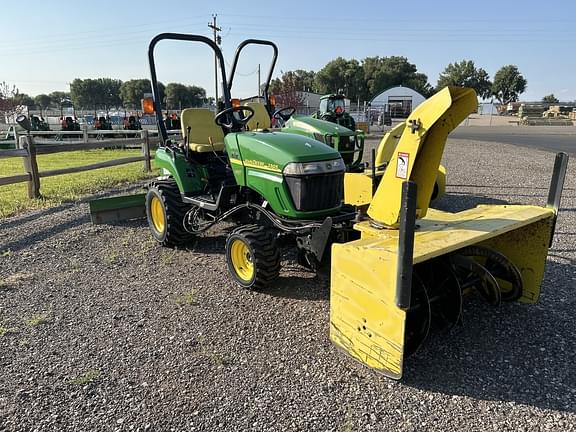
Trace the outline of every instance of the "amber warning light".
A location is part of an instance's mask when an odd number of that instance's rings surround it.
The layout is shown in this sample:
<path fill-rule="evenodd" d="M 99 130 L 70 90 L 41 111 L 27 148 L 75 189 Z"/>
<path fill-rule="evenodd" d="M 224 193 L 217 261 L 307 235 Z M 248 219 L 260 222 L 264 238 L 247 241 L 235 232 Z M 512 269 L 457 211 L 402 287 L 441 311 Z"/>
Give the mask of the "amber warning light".
<path fill-rule="evenodd" d="M 146 97 L 142 99 L 141 98 L 142 111 L 146 114 L 153 114 L 155 110 L 154 109 L 154 101 L 152 97 Z"/>

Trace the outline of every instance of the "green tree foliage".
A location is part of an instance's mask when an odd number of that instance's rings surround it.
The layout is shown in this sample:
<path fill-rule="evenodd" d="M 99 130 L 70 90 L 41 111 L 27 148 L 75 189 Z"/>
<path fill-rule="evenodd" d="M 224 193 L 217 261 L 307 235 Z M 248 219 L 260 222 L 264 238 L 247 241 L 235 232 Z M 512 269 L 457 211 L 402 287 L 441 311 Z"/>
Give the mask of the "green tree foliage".
<path fill-rule="evenodd" d="M 304 83 L 301 78 L 301 74 L 290 71 L 283 73 L 281 79 L 276 79 L 271 83 L 269 93 L 275 95 L 277 99 L 276 103 L 278 108 L 293 107 L 297 107 L 303 104 L 303 97 L 299 92 L 303 91 L 306 88 Z"/>
<path fill-rule="evenodd" d="M 276 78 L 270 83 L 269 94 L 277 96 L 277 102 L 278 108 L 285 107 L 296 107 L 303 104 L 303 97 L 299 92 L 303 91 L 312 92 L 317 92 L 315 80 L 316 73 L 313 71 L 299 70 L 284 72 L 280 78 Z"/>
<path fill-rule="evenodd" d="M 316 74 L 315 80 L 317 92 L 324 93 L 341 93 L 352 100 L 364 96 L 364 83 L 363 70 L 359 63 L 356 59 L 347 60 L 341 57 L 339 57 L 330 62 Z"/>
<path fill-rule="evenodd" d="M 545 95 L 542 99 L 542 102 L 547 103 L 559 103 L 559 100 L 553 95 L 555 94 L 551 94 L 546 96 Z"/>
<path fill-rule="evenodd" d="M 40 94 L 40 95 L 35 96 L 34 101 L 35 105 L 41 109 L 42 111 L 48 108 L 49 108 L 52 103 L 52 98 L 48 95 L 44 94 Z"/>
<path fill-rule="evenodd" d="M 479 97 L 485 99 L 491 96 L 492 90 L 492 83 L 490 82 L 488 73 L 482 68 L 476 68 L 474 62 L 470 60 L 463 60 L 458 63 L 450 63 L 440 75 L 436 87 L 436 92 L 447 86 L 455 86 L 473 88 Z"/>
<path fill-rule="evenodd" d="M 519 95 L 525 91 L 527 86 L 527 82 L 515 65 L 507 65 L 498 70 L 494 77 L 492 88 L 492 93 L 502 105 L 506 105 L 511 102 L 515 102 L 519 100 Z"/>
<path fill-rule="evenodd" d="M 206 90 L 197 86 L 188 86 L 178 83 L 169 83 L 166 87 L 165 91 L 166 97 L 166 109 L 177 109 L 202 106 L 206 101 Z"/>
<path fill-rule="evenodd" d="M 120 90 L 120 97 L 125 107 L 136 109 L 140 107 L 142 97 L 143 99 L 145 93 L 152 93 L 151 83 L 149 79 L 134 79 L 122 83 Z M 161 100 L 163 103 L 165 96 L 165 85 L 159 81 L 158 84 Z"/>
<path fill-rule="evenodd" d="M 76 107 L 91 109 L 117 107 L 121 105 L 120 93 L 121 81 L 109 78 L 87 79 L 83 80 L 77 78 L 70 84 L 71 98 Z"/>
<path fill-rule="evenodd" d="M 53 91 L 55 92 L 51 92 L 48 96 L 52 99 L 52 104 L 60 108 L 63 104 L 66 105 L 66 102 L 62 102 L 70 100 L 70 93 L 66 92 L 58 91 Z"/>
<path fill-rule="evenodd" d="M 432 94 L 432 88 L 429 83 L 426 75 L 418 72 L 415 65 L 408 62 L 407 58 L 398 56 L 384 57 L 375 56 L 363 59 L 362 68 L 364 73 L 365 87 L 364 93 L 360 95 L 360 99 L 369 99 L 381 92 L 389 88 L 399 85 L 412 88 L 427 97 Z"/>
<path fill-rule="evenodd" d="M 31 108 L 35 106 L 34 99 L 32 98 L 28 95 L 24 93 L 18 93 L 14 98 L 16 104 L 23 107 Z"/>

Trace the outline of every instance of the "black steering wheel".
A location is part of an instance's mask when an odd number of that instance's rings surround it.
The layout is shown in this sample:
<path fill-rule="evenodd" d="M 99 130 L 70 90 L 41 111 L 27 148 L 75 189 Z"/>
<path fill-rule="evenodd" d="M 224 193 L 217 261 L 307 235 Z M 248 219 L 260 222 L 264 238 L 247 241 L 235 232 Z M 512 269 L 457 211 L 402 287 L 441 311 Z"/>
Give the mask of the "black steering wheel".
<path fill-rule="evenodd" d="M 276 110 L 272 115 L 272 118 L 285 122 L 289 120 L 295 112 L 297 110 L 293 107 L 287 107 Z"/>
<path fill-rule="evenodd" d="M 214 119 L 215 123 L 219 126 L 229 129 L 242 129 L 254 115 L 254 109 L 248 106 L 238 106 L 236 107 L 231 107 L 217 113 Z M 240 116 L 236 116 L 233 114 L 237 112 L 241 112 L 244 113 Z M 243 114 L 248 111 L 248 114 Z"/>

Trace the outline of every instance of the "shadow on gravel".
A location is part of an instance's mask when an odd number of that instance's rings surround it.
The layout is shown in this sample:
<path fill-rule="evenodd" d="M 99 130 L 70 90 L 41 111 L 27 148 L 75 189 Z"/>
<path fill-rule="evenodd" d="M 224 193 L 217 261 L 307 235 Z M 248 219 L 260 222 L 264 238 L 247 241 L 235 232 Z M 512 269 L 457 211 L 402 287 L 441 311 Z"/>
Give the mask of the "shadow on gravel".
<path fill-rule="evenodd" d="M 41 217 L 48 216 L 62 211 L 63 210 L 73 207 L 76 204 L 72 203 L 68 203 L 53 207 L 47 208 L 42 210 L 36 211 L 26 216 L 21 217 L 17 216 L 10 217 L 14 220 L 8 221 L 0 221 L 0 229 L 6 229 L 15 227 L 37 219 Z"/>
<path fill-rule="evenodd" d="M 517 190 L 526 189 L 531 191 L 536 190 L 542 190 L 547 192 L 550 189 L 547 187 L 523 186 L 515 185 L 508 185 L 510 186 L 502 185 L 475 184 L 452 184 L 452 183 L 447 186 L 452 187 L 477 188 L 480 189 L 496 189 L 500 190 L 507 189 Z M 568 191 L 572 191 L 576 190 L 575 188 L 565 187 L 563 189 L 564 192 Z"/>
<path fill-rule="evenodd" d="M 305 278 L 296 276 L 281 276 L 274 282 L 274 286 L 259 290 L 259 294 L 269 295 L 275 297 L 279 297 L 300 300 L 329 300 L 330 291 L 329 286 L 329 280 L 320 274 L 309 278 Z"/>
<path fill-rule="evenodd" d="M 45 230 L 34 232 L 29 235 L 12 242 L 2 245 L 2 249 L 14 252 L 31 246 L 36 243 L 41 242 L 49 238 L 68 230 L 90 222 L 89 215 L 85 214 L 73 219 L 67 219 L 62 223 L 51 226 L 49 230 Z M 60 206 L 56 208 L 59 212 L 64 209 Z M 2 229 L 5 226 L 1 226 Z"/>
<path fill-rule="evenodd" d="M 433 204 L 432 207 L 439 210 L 451 212 L 458 212 L 472 208 L 482 204 L 489 204 L 498 205 L 509 204 L 509 201 L 502 200 L 484 196 L 480 196 L 476 194 L 460 193 L 446 193 L 443 197 Z"/>
<path fill-rule="evenodd" d="M 493 308 L 473 299 L 465 302 L 464 325 L 455 329 L 449 334 L 435 334 L 421 352 L 406 361 L 403 383 L 411 387 L 456 396 L 466 396 L 479 400 L 511 402 L 542 408 L 576 413 L 576 371 L 574 367 L 576 348 L 574 310 L 574 300 L 567 300 L 569 286 L 555 285 L 556 280 L 552 276 L 544 287 L 544 305 L 505 304 L 499 308 Z M 572 266 L 548 262 L 547 273 L 559 278 L 574 270 Z"/>

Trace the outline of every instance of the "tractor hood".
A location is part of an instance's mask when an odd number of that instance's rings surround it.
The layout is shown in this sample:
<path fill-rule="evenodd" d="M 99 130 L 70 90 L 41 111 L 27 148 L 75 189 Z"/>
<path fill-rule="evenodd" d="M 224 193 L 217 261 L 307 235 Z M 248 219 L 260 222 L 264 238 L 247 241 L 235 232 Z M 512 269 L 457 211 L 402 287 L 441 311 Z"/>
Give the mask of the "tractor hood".
<path fill-rule="evenodd" d="M 329 134 L 336 136 L 353 136 L 355 132 L 347 128 L 331 122 L 306 116 L 297 116 L 291 118 L 286 124 L 285 131 L 290 133 L 290 129 L 298 129 L 306 131 L 310 133 L 317 133 L 323 135 Z"/>
<path fill-rule="evenodd" d="M 247 132 L 235 134 L 239 152 L 244 163 L 250 162 L 263 168 L 276 171 L 280 171 L 288 164 L 292 162 L 308 162 L 332 160 L 340 158 L 340 154 L 332 148 L 316 140 L 295 134 L 264 131 L 260 132 Z M 231 158 L 235 155 L 229 154 Z"/>

